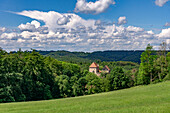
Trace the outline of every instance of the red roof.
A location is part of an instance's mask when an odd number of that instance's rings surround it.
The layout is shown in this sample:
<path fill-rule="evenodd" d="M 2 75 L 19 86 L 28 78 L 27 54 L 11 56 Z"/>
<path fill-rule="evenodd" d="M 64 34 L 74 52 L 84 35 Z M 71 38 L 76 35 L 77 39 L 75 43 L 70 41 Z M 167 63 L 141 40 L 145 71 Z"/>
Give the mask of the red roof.
<path fill-rule="evenodd" d="M 105 66 L 110 72 L 110 68 L 106 65 Z"/>
<path fill-rule="evenodd" d="M 99 66 L 94 62 L 88 67 L 93 68 L 95 68 Z"/>

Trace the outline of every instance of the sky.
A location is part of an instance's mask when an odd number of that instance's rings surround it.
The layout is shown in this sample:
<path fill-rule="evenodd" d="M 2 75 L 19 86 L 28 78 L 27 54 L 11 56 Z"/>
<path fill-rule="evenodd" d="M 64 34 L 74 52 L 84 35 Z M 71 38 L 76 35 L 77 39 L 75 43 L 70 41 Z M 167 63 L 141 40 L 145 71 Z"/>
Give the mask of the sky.
<path fill-rule="evenodd" d="M 30 50 L 30 48 L 41 50 L 57 50 L 80 51 L 86 51 L 90 52 L 93 51 L 116 50 L 144 50 L 149 43 L 156 49 L 160 48 L 159 47 L 160 43 L 165 42 L 170 45 L 170 0 L 0 0 L 0 47 L 8 51 L 12 51 L 17 50 L 20 48 L 24 50 Z"/>

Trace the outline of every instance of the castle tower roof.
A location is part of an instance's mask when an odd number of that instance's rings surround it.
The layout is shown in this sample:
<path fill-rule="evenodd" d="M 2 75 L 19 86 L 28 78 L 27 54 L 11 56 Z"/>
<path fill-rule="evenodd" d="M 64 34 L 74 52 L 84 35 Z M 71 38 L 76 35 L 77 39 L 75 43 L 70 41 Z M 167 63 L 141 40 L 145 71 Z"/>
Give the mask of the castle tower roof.
<path fill-rule="evenodd" d="M 92 68 L 94 68 L 99 67 L 94 61 L 89 67 Z"/>

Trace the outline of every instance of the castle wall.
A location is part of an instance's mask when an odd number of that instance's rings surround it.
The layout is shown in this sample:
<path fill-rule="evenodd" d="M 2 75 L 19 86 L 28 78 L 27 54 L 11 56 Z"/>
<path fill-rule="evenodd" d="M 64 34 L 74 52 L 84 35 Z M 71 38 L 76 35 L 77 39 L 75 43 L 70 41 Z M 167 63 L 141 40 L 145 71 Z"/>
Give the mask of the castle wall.
<path fill-rule="evenodd" d="M 97 68 L 89 68 L 89 72 L 91 72 L 97 74 Z"/>

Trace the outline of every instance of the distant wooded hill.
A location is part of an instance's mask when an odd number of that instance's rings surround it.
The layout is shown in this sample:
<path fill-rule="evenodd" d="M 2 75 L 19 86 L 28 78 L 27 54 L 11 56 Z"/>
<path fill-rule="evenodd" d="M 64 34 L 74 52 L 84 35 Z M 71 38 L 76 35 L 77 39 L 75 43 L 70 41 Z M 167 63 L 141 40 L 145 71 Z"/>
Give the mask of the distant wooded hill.
<path fill-rule="evenodd" d="M 102 61 L 128 61 L 140 63 L 140 59 L 142 52 L 144 52 L 143 50 L 139 50 L 135 51 L 131 50 L 130 51 L 124 50 L 119 50 L 115 51 L 98 51 L 90 53 L 88 52 L 77 52 L 61 51 L 37 51 L 41 54 L 46 56 L 50 56 L 57 59 L 61 61 L 65 61 L 74 63 L 75 62 L 84 62 L 99 61 L 97 60 Z"/>

